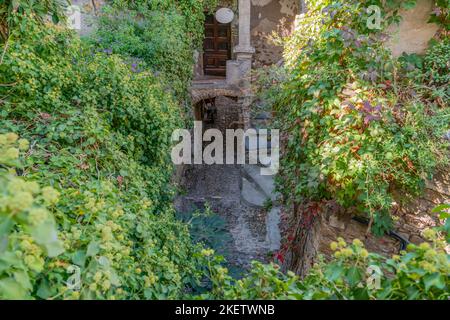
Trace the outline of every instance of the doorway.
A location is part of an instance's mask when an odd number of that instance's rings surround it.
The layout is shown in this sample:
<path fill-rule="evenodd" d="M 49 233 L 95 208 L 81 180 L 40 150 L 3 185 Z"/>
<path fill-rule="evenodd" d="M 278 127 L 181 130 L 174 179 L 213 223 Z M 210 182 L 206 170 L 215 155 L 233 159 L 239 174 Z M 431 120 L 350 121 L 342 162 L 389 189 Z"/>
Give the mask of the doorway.
<path fill-rule="evenodd" d="M 226 62 L 231 59 L 231 24 L 222 24 L 217 21 L 214 15 L 208 14 L 205 20 L 205 36 L 203 48 L 203 57 L 204 75 L 209 76 L 213 76 L 226 77 Z"/>

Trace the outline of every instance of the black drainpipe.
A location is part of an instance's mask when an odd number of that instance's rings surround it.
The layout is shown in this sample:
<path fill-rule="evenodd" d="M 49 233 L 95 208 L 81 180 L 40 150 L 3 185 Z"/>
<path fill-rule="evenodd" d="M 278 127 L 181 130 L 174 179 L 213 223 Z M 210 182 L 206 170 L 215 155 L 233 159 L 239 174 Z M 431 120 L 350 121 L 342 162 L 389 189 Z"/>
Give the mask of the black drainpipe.
<path fill-rule="evenodd" d="M 400 244 L 399 252 L 402 251 L 406 250 L 407 247 L 410 242 L 400 235 L 394 231 L 390 231 L 388 234 L 388 236 L 397 240 L 401 243 Z M 356 216 L 352 218 L 354 221 L 358 222 L 367 226 L 369 225 L 370 220 L 366 218 L 358 216 Z"/>

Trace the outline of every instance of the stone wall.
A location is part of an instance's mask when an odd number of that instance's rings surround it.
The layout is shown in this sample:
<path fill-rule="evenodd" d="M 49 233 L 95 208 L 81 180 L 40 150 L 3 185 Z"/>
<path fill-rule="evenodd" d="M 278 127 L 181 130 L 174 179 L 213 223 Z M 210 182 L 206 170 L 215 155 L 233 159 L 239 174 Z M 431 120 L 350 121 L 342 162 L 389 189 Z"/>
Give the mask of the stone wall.
<path fill-rule="evenodd" d="M 413 243 L 423 243 L 422 233 L 424 229 L 439 225 L 439 218 L 435 215 L 431 214 L 431 210 L 436 206 L 443 203 L 450 203 L 450 168 L 437 173 L 432 181 L 428 181 L 423 193 L 418 199 L 402 199 L 402 194 L 397 192 L 396 196 L 397 200 L 393 213 L 396 219 L 394 230 L 404 239 Z M 391 27 L 388 31 L 391 37 L 386 46 L 392 50 L 394 56 L 399 56 L 404 52 L 408 54 L 414 53 L 421 54 L 425 52 L 429 42 L 439 29 L 437 25 L 428 23 L 429 17 L 434 7 L 433 0 L 418 0 L 415 8 L 408 10 L 401 10 L 400 14 L 403 19 L 399 25 Z M 399 251 L 399 242 L 391 237 L 376 238 L 370 235 L 366 236 L 367 227 L 357 222 L 351 221 L 345 225 L 335 216 L 326 216 L 322 222 L 322 232 L 323 238 L 320 242 L 319 251 L 329 253 L 329 243 L 338 236 L 351 240 L 355 238 L 365 239 L 366 245 L 370 250 L 384 254 L 391 254 Z"/>

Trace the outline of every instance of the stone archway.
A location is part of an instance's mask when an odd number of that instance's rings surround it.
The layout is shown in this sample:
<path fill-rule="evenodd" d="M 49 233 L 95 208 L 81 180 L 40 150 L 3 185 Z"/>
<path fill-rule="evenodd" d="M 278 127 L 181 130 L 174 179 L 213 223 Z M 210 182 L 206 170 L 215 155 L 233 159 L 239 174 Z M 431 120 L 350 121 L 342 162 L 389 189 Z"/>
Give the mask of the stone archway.
<path fill-rule="evenodd" d="M 239 102 L 242 95 L 241 89 L 228 87 L 226 88 L 215 88 L 193 88 L 191 91 L 191 97 L 193 108 L 194 118 L 198 121 L 202 121 L 211 116 L 213 112 L 217 113 L 216 100 L 221 97 L 224 97 L 232 100 L 234 103 L 230 104 L 229 108 L 238 109 L 236 110 L 229 110 L 237 113 L 242 118 L 242 104 Z M 234 120 L 235 124 L 229 124 L 231 125 L 235 125 L 243 119 L 239 119 L 238 120 Z"/>

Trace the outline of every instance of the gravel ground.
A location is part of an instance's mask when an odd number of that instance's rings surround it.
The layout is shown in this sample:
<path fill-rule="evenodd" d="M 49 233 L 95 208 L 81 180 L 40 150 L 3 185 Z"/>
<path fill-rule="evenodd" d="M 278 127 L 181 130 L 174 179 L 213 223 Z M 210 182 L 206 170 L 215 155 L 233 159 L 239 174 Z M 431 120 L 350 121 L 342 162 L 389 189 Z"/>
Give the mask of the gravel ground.
<path fill-rule="evenodd" d="M 178 212 L 185 213 L 191 212 L 198 208 L 202 209 L 205 203 L 209 203 L 212 210 L 226 221 L 226 228 L 232 236 L 226 245 L 225 257 L 231 270 L 246 271 L 250 266 L 251 261 L 255 260 L 267 262 L 268 258 L 268 248 L 266 240 L 265 210 L 252 208 L 240 202 L 240 183 L 241 179 L 240 166 L 236 165 L 192 165 L 186 167 L 182 185 L 183 192 L 176 198 L 175 205 Z"/>

